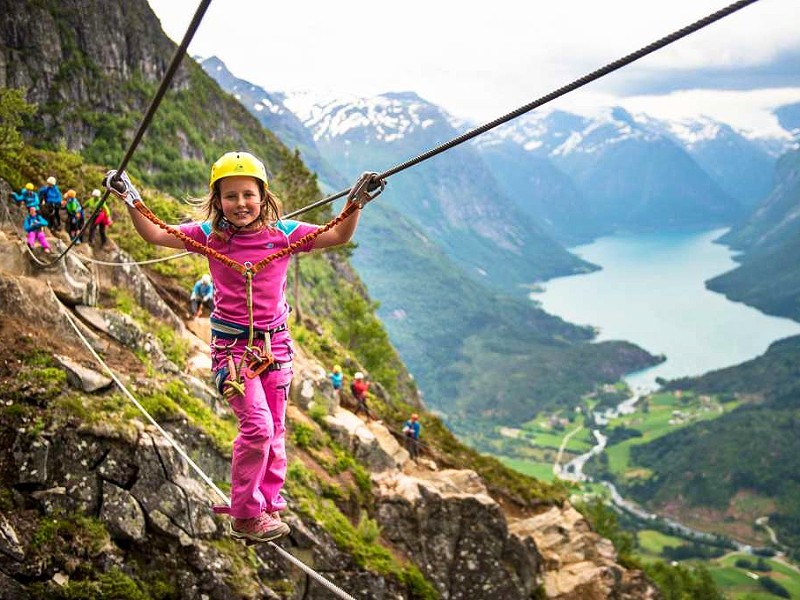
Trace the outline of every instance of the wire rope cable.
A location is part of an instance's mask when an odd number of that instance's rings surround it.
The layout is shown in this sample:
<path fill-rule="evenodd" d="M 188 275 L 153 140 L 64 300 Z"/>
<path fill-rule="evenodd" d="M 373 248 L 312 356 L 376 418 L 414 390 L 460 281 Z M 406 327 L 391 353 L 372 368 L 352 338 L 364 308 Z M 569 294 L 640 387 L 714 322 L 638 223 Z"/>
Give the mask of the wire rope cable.
<path fill-rule="evenodd" d="M 138 261 L 105 261 L 92 258 L 79 253 L 76 256 L 80 259 L 95 264 L 107 266 L 113 266 L 117 267 L 122 266 L 145 265 L 154 264 L 185 257 L 192 254 L 190 251 L 183 251 L 178 253 L 163 257 Z"/>
<path fill-rule="evenodd" d="M 140 403 L 94 349 L 78 326 L 73 316 L 65 309 L 64 314 L 71 327 L 95 360 L 103 369 L 122 393 L 129 399 L 148 421 L 170 444 L 192 469 L 219 497 L 229 507 L 231 502 L 228 497 L 174 439 L 148 412 L 144 406 Z M 271 541 L 266 544 L 278 551 L 282 556 L 320 584 L 343 600 L 356 600 L 354 598 L 298 559 L 283 548 Z M 56 301 L 63 306 L 52 288 L 48 282 L 48 286 Z M 260 557 L 256 554 L 262 565 L 264 564 Z"/>
<path fill-rule="evenodd" d="M 463 143 L 564 95 L 588 84 L 687 36 L 760 0 L 740 0 L 658 40 L 581 77 L 549 93 L 494 120 L 477 127 L 393 167 L 379 174 L 376 178 L 385 179 Z M 292 218 L 313 209 L 330 203 L 346 195 L 350 189 L 346 189 L 303 207 L 287 214 L 283 218 Z"/>

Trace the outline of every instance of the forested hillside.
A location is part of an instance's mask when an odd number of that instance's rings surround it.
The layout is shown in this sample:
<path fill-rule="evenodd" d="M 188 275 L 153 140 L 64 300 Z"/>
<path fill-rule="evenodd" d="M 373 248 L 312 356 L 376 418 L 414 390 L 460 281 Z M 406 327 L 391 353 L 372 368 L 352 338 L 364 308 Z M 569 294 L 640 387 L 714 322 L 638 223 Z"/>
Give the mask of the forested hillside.
<path fill-rule="evenodd" d="M 776 173 L 776 185 L 771 194 L 759 205 L 748 219 L 723 236 L 722 241 L 743 252 L 740 267 L 708 281 L 708 287 L 725 295 L 734 300 L 745 302 L 768 313 L 800 320 L 800 263 L 797 259 L 800 248 L 800 161 L 800 151 L 793 151 L 783 156 L 779 161 Z"/>
<path fill-rule="evenodd" d="M 739 503 L 762 506 L 781 543 L 787 546 L 796 557 L 800 555 L 800 504 L 797 500 L 800 489 L 800 356 L 800 338 L 794 337 L 774 343 L 764 355 L 737 366 L 713 372 L 700 377 L 677 380 L 666 384 L 666 390 L 681 390 L 717 396 L 722 402 L 743 402 L 739 408 L 714 420 L 700 422 L 631 449 L 632 462 L 651 471 L 652 475 L 627 490 L 638 500 L 657 508 L 680 503 L 688 509 L 710 509 L 716 514 L 736 519 Z"/>
<path fill-rule="evenodd" d="M 159 22 L 146 2 L 115 3 L 91 2 L 2 2 L 0 58 L 5 69 L 0 70 L 0 87 L 26 89 L 26 99 L 39 107 L 22 128 L 25 138 L 37 147 L 80 151 L 86 161 L 109 168 L 117 166 L 175 51 L 175 45 L 162 33 Z M 264 129 L 246 110 L 221 90 L 195 62 L 184 60 L 129 169 L 144 181 L 180 197 L 204 191 L 208 165 L 225 151 L 245 146 L 260 156 L 273 172 L 279 171 L 287 151 L 272 133 Z M 47 39 L 47 43 L 34 43 L 30 41 Z"/>

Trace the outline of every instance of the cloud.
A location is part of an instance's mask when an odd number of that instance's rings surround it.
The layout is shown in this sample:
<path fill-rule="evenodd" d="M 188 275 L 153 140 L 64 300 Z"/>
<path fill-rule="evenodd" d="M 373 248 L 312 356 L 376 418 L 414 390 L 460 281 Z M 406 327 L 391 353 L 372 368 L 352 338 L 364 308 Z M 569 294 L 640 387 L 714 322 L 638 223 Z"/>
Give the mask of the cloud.
<path fill-rule="evenodd" d="M 737 65 L 690 68 L 654 69 L 640 69 L 623 73 L 602 83 L 599 89 L 624 96 L 643 94 L 663 94 L 679 90 L 704 89 L 731 90 L 748 90 L 766 88 L 800 87 L 800 49 L 791 49 L 781 53 L 767 63 L 744 66 Z"/>
<path fill-rule="evenodd" d="M 674 0 L 656 3 L 637 0 L 562 0 L 551 3 L 513 0 L 469 0 L 455 1 L 404 0 L 403 4 L 362 0 L 339 0 L 335 2 L 264 2 L 260 0 L 240 0 L 234 7 L 213 2 L 190 47 L 191 54 L 218 55 L 235 75 L 272 91 L 324 89 L 366 96 L 394 90 L 413 90 L 456 115 L 481 120 L 503 114 L 709 14 L 728 5 L 728 0 Z M 592 91 L 618 95 L 660 93 L 701 85 L 737 89 L 790 84 L 792 68 L 798 74 L 800 4 L 799 0 L 762 0 L 589 86 Z M 148 0 L 172 39 L 180 41 L 195 9 L 197 0 Z"/>

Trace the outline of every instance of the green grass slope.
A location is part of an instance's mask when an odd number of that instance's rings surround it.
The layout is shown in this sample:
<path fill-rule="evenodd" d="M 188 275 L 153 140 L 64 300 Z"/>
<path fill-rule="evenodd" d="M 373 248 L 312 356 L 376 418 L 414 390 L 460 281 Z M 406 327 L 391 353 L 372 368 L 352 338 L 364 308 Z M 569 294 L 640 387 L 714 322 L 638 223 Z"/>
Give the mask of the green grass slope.
<path fill-rule="evenodd" d="M 715 394 L 726 400 L 738 398 L 747 403 L 715 420 L 701 422 L 663 436 L 650 443 L 637 445 L 629 450 L 632 464 L 649 470 L 653 474 L 647 480 L 632 486 L 627 490 L 638 500 L 660 506 L 676 500 L 689 507 L 705 508 L 732 516 L 736 514 L 736 503 L 743 501 L 744 496 L 769 500 L 763 504 L 780 541 L 797 556 L 800 549 L 800 447 L 800 336 L 774 343 L 764 355 L 741 365 L 714 372 L 695 379 L 684 379 L 670 383 L 669 387 L 704 394 Z"/>

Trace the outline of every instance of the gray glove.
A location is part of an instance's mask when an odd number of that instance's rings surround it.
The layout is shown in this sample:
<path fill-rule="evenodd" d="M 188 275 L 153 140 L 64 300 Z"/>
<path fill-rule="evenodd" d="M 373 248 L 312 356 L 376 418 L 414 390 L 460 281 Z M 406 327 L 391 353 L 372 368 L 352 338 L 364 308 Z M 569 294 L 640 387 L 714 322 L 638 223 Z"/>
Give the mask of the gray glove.
<path fill-rule="evenodd" d="M 132 183 L 126 172 L 118 174 L 116 170 L 109 170 L 106 174 L 103 180 L 103 186 L 119 198 L 126 202 L 129 206 L 133 207 L 135 201 L 142 202 L 141 196 L 136 188 Z"/>
<path fill-rule="evenodd" d="M 387 182 L 383 179 L 379 179 L 377 172 L 364 172 L 359 177 L 351 189 L 347 197 L 348 203 L 354 203 L 361 209 L 369 202 L 379 195 L 385 188 Z"/>

